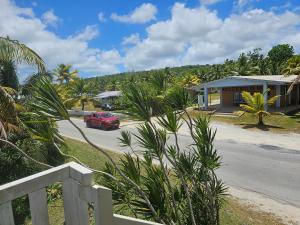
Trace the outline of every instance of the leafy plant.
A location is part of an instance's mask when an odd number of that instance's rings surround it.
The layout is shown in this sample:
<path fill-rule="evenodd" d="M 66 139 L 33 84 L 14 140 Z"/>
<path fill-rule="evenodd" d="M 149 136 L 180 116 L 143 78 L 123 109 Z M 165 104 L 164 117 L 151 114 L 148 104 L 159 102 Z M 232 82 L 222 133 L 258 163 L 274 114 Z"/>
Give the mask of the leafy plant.
<path fill-rule="evenodd" d="M 267 116 L 271 114 L 265 110 L 265 104 L 269 105 L 270 106 L 274 104 L 276 104 L 275 103 L 279 97 L 280 96 L 275 96 L 271 98 L 266 102 L 265 102 L 264 98 L 264 94 L 268 94 L 266 93 L 255 93 L 252 95 L 248 92 L 244 91 L 243 93 L 242 91 L 242 96 L 246 103 L 247 104 L 241 104 L 240 106 L 244 112 L 247 112 L 256 115 L 258 118 L 258 125 L 260 126 L 264 125 L 263 119 L 266 115 Z"/>
<path fill-rule="evenodd" d="M 143 189 L 153 207 L 158 215 L 154 216 L 148 205 L 137 191 L 131 188 L 131 184 L 116 172 L 113 166 L 109 163 L 106 164 L 105 172 L 114 176 L 113 180 L 111 176 L 104 176 L 103 180 L 104 184 L 113 190 L 113 195 L 114 203 L 121 209 L 127 208 L 137 217 L 152 219 L 158 221 L 162 221 L 166 224 L 189 224 L 198 225 L 207 224 L 211 225 L 219 224 L 219 212 L 222 202 L 222 197 L 225 193 L 226 189 L 220 179 L 216 177 L 215 170 L 221 166 L 219 155 L 213 145 L 215 133 L 209 126 L 209 119 L 200 117 L 195 119 L 185 120 L 185 108 L 188 104 L 187 94 L 181 89 L 172 95 L 177 97 L 176 106 L 183 108 L 180 110 L 173 111 L 171 105 L 167 104 L 164 108 L 163 114 L 157 118 L 158 124 L 144 116 L 144 112 L 151 107 L 151 102 L 142 110 L 133 110 L 134 114 L 140 113 L 139 118 L 144 118 L 145 123 L 139 126 L 136 133 L 132 134 L 128 131 L 122 133 L 120 140 L 121 146 L 130 148 L 134 154 L 127 154 L 122 158 L 120 168 L 126 176 L 132 180 Z M 187 146 L 181 146 L 178 134 L 180 128 L 186 122 L 190 130 L 192 140 L 192 144 Z M 131 94 L 138 92 L 141 96 L 137 99 L 146 99 L 146 93 L 139 91 L 136 87 Z M 132 135 L 137 143 L 137 147 L 132 141 Z M 138 104 L 140 109 L 144 106 L 142 104 Z M 171 142 L 169 140 L 174 137 L 175 140 Z"/>

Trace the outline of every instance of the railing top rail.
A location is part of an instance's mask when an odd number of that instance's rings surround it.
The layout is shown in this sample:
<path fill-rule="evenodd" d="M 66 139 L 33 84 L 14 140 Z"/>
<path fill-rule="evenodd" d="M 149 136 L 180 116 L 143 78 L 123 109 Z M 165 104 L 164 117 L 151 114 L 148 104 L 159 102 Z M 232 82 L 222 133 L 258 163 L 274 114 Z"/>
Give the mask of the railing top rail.
<path fill-rule="evenodd" d="M 52 184 L 56 182 L 62 181 L 69 178 L 72 178 L 77 181 L 84 185 L 90 185 L 92 182 L 92 171 L 74 162 L 71 162 L 66 164 L 46 170 L 18 180 L 5 184 L 0 186 L 0 204 L 5 202 L 10 201 L 27 194 Z"/>

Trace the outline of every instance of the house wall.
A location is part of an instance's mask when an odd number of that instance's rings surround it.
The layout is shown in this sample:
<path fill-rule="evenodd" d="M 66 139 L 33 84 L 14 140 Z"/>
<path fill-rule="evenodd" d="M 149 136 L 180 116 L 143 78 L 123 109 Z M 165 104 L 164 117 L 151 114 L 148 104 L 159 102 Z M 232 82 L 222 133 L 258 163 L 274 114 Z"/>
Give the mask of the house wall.
<path fill-rule="evenodd" d="M 282 85 L 281 88 L 281 98 L 280 96 L 281 102 L 281 107 L 283 107 L 287 106 L 300 104 L 300 84 L 296 84 L 291 92 L 290 96 L 286 96 L 285 94 L 289 87 L 288 85 Z"/>
<path fill-rule="evenodd" d="M 239 105 L 238 103 L 234 103 L 234 97 L 235 93 L 240 93 L 240 94 L 244 91 L 250 92 L 252 94 L 256 93 L 254 92 L 258 92 L 262 93 L 263 91 L 263 87 L 261 86 L 247 86 L 245 87 L 230 87 L 222 88 L 222 102 L 224 107 L 238 106 Z M 268 88 L 270 89 L 269 96 L 269 98 L 274 96 L 276 95 L 276 91 L 275 86 L 269 86 Z"/>

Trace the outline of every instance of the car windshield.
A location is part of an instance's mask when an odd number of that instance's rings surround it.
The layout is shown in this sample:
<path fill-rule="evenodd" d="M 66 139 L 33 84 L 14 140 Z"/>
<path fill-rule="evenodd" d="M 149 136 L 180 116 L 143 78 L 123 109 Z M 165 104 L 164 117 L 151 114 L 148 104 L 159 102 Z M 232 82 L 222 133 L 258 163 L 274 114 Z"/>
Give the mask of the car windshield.
<path fill-rule="evenodd" d="M 103 113 L 101 116 L 101 117 L 108 118 L 114 116 L 110 113 Z"/>

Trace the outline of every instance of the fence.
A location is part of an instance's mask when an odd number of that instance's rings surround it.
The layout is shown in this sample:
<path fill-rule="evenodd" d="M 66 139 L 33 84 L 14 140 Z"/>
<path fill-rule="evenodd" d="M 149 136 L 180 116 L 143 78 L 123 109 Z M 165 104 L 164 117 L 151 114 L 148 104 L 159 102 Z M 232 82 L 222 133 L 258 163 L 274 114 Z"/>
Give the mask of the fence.
<path fill-rule="evenodd" d="M 88 204 L 93 204 L 94 208 L 95 225 L 159 225 L 158 223 L 150 222 L 119 215 L 113 213 L 112 198 L 112 194 L 111 190 L 101 186 L 96 185 L 92 185 L 92 171 L 76 163 L 72 162 L 14 181 L 0 186 L 0 225 L 14 225 L 14 218 L 12 208 L 12 200 L 27 195 L 29 196 L 30 209 L 32 220 L 32 225 L 49 225 L 49 220 L 47 202 L 47 196 L 46 187 L 57 182 L 62 182 L 65 222 L 66 225 L 89 225 L 89 219 Z"/>

